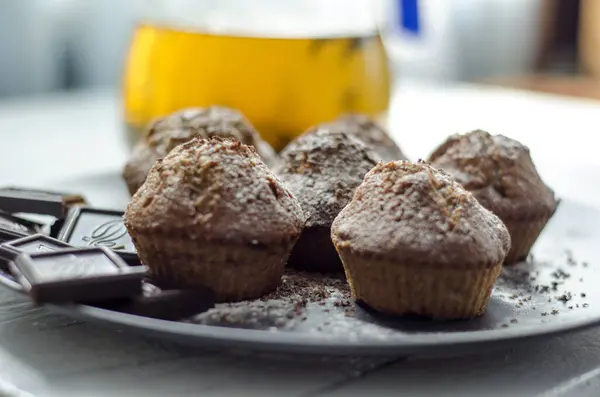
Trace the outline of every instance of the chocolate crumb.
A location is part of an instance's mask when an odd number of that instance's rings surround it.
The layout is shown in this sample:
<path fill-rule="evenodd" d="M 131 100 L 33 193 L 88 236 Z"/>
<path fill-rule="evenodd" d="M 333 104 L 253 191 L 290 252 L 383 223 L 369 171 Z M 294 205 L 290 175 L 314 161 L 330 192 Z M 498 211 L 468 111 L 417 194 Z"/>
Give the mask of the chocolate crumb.
<path fill-rule="evenodd" d="M 584 262 L 586 261 L 582 262 L 583 267 L 588 267 L 588 262 Z"/>
<path fill-rule="evenodd" d="M 585 308 L 586 308 L 590 305 L 588 303 L 584 303 L 582 306 Z"/>
<path fill-rule="evenodd" d="M 568 306 L 568 309 L 573 309 L 573 306 Z"/>
<path fill-rule="evenodd" d="M 584 297 L 585 299 L 586 295 L 585 293 L 581 293 L 580 295 L 583 299 Z"/>
<path fill-rule="evenodd" d="M 331 298 L 333 292 L 343 299 L 347 300 L 351 299 L 350 290 L 348 285 L 342 274 L 327 275 L 318 273 L 309 273 L 288 269 L 283 277 L 280 286 L 273 292 L 264 297 L 263 300 L 276 299 L 290 299 L 303 301 L 304 303 L 311 302 L 325 305 L 327 299 Z"/>
<path fill-rule="evenodd" d="M 555 310 L 552 310 L 551 314 L 554 315 L 556 315 L 560 313 L 558 310 L 554 309 Z"/>
<path fill-rule="evenodd" d="M 572 293 L 568 292 L 564 293 L 557 298 L 557 300 L 561 301 L 564 303 L 565 303 L 572 299 Z"/>
<path fill-rule="evenodd" d="M 570 266 L 575 266 L 577 263 L 574 258 L 571 250 L 566 250 L 565 253 L 567 257 L 567 264 L 572 265 Z"/>
<path fill-rule="evenodd" d="M 513 324 L 518 322 L 518 320 L 514 318 L 510 320 L 510 323 L 514 323 Z"/>
<path fill-rule="evenodd" d="M 571 275 L 561 269 L 557 269 L 557 270 L 551 273 L 551 276 L 557 279 L 566 279 L 570 277 Z"/>
<path fill-rule="evenodd" d="M 501 327 L 506 328 L 508 328 L 508 324 L 502 324 Z"/>
<path fill-rule="evenodd" d="M 337 307 L 345 307 L 346 310 L 353 311 L 351 292 L 343 274 L 323 275 L 325 274 L 299 272 L 292 269 L 287 269 L 278 288 L 274 291 L 257 300 L 232 303 L 220 303 L 212 309 L 195 317 L 192 322 L 203 324 L 229 326 L 250 329 L 269 329 L 273 327 L 280 329 L 292 329 L 300 321 L 307 321 L 306 306 L 310 303 L 324 306 L 335 297 L 335 302 L 339 302 Z"/>
<path fill-rule="evenodd" d="M 549 314 L 546 312 L 542 312 L 541 314 L 542 316 L 546 316 Z"/>

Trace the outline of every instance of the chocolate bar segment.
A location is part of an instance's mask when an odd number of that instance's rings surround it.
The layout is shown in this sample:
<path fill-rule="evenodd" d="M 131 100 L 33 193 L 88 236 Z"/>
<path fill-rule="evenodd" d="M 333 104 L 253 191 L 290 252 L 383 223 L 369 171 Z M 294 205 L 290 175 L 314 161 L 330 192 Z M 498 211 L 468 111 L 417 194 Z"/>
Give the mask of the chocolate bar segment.
<path fill-rule="evenodd" d="M 67 218 L 58 236 L 59 239 L 71 245 L 78 247 L 104 247 L 112 249 L 116 252 L 131 265 L 139 265 L 139 259 L 132 241 L 124 224 L 123 219 L 123 212 L 85 207 L 75 207 L 70 210 Z"/>
<path fill-rule="evenodd" d="M 60 218 L 62 219 L 57 219 L 50 225 L 49 234 L 51 237 L 55 238 L 59 238 L 60 232 L 63 229 L 65 221 L 65 218 Z"/>
<path fill-rule="evenodd" d="M 65 217 L 68 208 L 77 205 L 85 205 L 86 201 L 84 197 L 78 195 L 40 190 L 11 187 L 0 188 L 0 209 L 10 213 L 31 213 L 49 215 L 59 218 Z"/>
<path fill-rule="evenodd" d="M 25 219 L 0 210 L 0 230 L 8 232 L 9 237 L 12 231 L 14 235 L 24 236 L 33 234 L 38 233 L 43 229 L 44 225 L 42 224 Z"/>
<path fill-rule="evenodd" d="M 9 260 L 14 260 L 20 253 L 29 253 L 50 252 L 75 248 L 70 245 L 62 241 L 40 234 L 36 234 L 34 235 L 20 238 L 0 244 L 0 257 Z"/>
<path fill-rule="evenodd" d="M 0 242 L 4 242 L 22 238 L 28 236 L 28 234 L 8 229 L 5 229 L 0 226 Z"/>
<path fill-rule="evenodd" d="M 11 228 L 5 228 L 0 222 L 0 243 L 14 240 L 23 238 L 28 236 L 28 234 L 21 231 L 14 230 Z M 8 261 L 14 256 L 6 254 L 4 250 L 0 248 L 0 269 L 4 272 L 4 276 L 9 274 Z"/>
<path fill-rule="evenodd" d="M 128 300 L 114 302 L 100 303 L 99 307 L 134 315 L 166 320 L 178 320 L 187 318 L 203 312 L 213 307 L 215 303 L 215 294 L 208 289 L 172 290 L 162 290 L 144 282 L 143 295 L 136 296 Z"/>
<path fill-rule="evenodd" d="M 0 284 L 11 289 L 15 291 L 22 291 L 23 288 L 20 283 L 18 283 L 10 273 L 8 270 L 0 269 Z"/>
<path fill-rule="evenodd" d="M 94 302 L 131 297 L 140 294 L 142 287 L 141 282 L 147 270 L 144 266 L 130 267 L 120 257 L 110 250 L 105 248 L 91 248 L 87 249 L 74 249 L 32 254 L 24 253 L 19 255 L 10 265 L 11 271 L 35 303 L 83 302 Z"/>

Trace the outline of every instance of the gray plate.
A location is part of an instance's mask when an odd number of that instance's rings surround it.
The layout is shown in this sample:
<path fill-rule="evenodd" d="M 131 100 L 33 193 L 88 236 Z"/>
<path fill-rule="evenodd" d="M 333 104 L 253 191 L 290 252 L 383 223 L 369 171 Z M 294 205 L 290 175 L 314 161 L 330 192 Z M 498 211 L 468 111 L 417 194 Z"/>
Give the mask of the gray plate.
<path fill-rule="evenodd" d="M 578 330 L 600 323 L 600 280 L 594 247 L 600 246 L 600 211 L 570 200 L 564 200 L 534 248 L 534 260 L 505 270 L 495 289 L 486 313 L 482 317 L 469 321 L 435 322 L 419 319 L 395 319 L 383 317 L 361 307 L 338 307 L 342 291 L 334 285 L 327 288 L 328 297 L 295 311 L 295 304 L 287 301 L 270 301 L 266 303 L 246 303 L 221 308 L 218 315 L 203 314 L 190 322 L 170 322 L 139 317 L 82 305 L 52 306 L 55 311 L 81 319 L 103 323 L 185 343 L 207 346 L 219 345 L 269 351 L 327 354 L 358 355 L 379 355 L 460 353 L 484 347 L 496 347 L 522 339 Z M 69 183 L 70 190 L 76 187 L 89 198 L 91 203 L 103 207 L 123 208 L 128 198 L 123 185 L 117 176 L 109 175 Z"/>

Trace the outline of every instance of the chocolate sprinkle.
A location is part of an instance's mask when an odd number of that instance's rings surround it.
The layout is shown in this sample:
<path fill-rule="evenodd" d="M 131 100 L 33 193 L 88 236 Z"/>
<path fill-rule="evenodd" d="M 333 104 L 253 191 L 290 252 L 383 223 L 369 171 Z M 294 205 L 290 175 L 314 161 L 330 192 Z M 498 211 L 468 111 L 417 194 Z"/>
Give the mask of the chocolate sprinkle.
<path fill-rule="evenodd" d="M 349 287 L 343 274 L 331 274 L 307 273 L 288 269 L 283 277 L 280 286 L 274 291 L 257 300 L 218 304 L 212 309 L 195 317 L 192 322 L 203 324 L 236 327 L 250 329 L 267 329 L 276 328 L 282 330 L 291 330 L 301 321 L 307 321 L 306 310 L 307 304 L 315 304 L 322 307 L 323 312 L 329 313 L 329 307 L 335 307 L 344 308 L 344 314 L 349 317 L 354 315 L 354 308 Z"/>

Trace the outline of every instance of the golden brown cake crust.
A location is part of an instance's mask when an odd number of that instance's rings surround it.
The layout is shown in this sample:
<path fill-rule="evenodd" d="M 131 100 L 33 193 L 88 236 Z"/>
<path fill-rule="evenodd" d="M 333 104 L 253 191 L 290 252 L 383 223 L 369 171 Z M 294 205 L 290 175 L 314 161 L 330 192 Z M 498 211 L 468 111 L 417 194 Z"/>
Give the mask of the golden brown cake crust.
<path fill-rule="evenodd" d="M 359 114 L 346 114 L 331 122 L 316 127 L 315 129 L 328 129 L 345 133 L 361 140 L 368 146 L 370 146 L 380 160 L 385 161 L 406 160 L 407 158 L 398 146 L 384 129 L 368 116 Z"/>
<path fill-rule="evenodd" d="M 190 108 L 179 111 L 162 118 L 158 118 L 150 124 L 144 138 L 136 147 L 130 159 L 124 167 L 123 176 L 132 195 L 139 189 L 152 165 L 160 158 L 164 157 L 177 146 L 194 138 L 204 138 L 215 137 L 233 138 L 245 144 L 254 146 L 263 160 L 269 165 L 276 160 L 276 155 L 270 145 L 260 138 L 258 133 L 247 119 L 239 112 L 233 109 L 217 106 L 213 106 L 206 108 Z"/>
<path fill-rule="evenodd" d="M 414 164 L 406 161 L 399 161 L 378 165 L 365 176 L 364 181 L 357 189 L 352 200 L 341 212 L 332 224 L 332 237 L 337 249 L 346 251 L 351 255 L 389 261 L 390 265 L 398 264 L 414 266 L 425 266 L 457 268 L 476 268 L 496 266 L 503 261 L 510 247 L 510 239 L 507 229 L 500 219 L 478 203 L 476 199 L 446 173 L 423 163 Z"/>
<path fill-rule="evenodd" d="M 532 161 L 528 148 L 515 140 L 499 135 L 493 136 L 481 129 L 466 134 L 451 136 L 433 152 L 429 160 L 434 167 L 447 171 L 485 206 L 504 220 L 515 219 L 521 221 L 531 219 L 550 218 L 558 204 L 553 191 L 543 183 Z"/>
<path fill-rule="evenodd" d="M 291 193 L 266 166 L 253 148 L 234 140 L 217 138 L 201 139 L 194 138 L 172 150 L 166 157 L 155 164 L 149 174 L 145 183 L 132 198 L 125 215 L 125 223 L 132 235 L 140 233 L 166 233 L 172 236 L 180 234 L 187 238 L 231 244 L 236 243 L 258 246 L 281 243 L 296 239 L 304 225 L 305 217 L 300 206 Z"/>
<path fill-rule="evenodd" d="M 288 144 L 280 154 L 280 165 L 275 172 L 294 194 L 309 217 L 305 227 L 330 227 L 333 220 L 342 209 L 351 199 L 355 189 L 362 181 L 365 174 L 378 163 L 375 155 L 365 144 L 349 135 L 342 132 L 334 132 L 327 129 L 318 129 L 308 133 L 304 134 Z"/>

